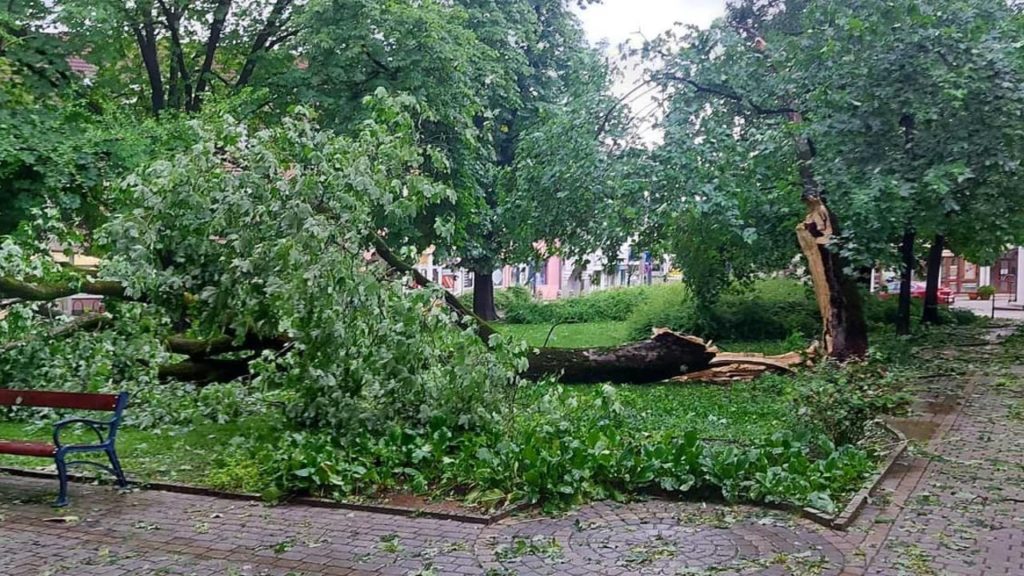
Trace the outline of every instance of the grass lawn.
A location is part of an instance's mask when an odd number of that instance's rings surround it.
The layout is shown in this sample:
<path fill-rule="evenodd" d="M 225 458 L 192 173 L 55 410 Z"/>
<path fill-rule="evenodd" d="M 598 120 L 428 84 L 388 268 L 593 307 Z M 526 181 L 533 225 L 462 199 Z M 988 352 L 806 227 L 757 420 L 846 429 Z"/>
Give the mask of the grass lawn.
<path fill-rule="evenodd" d="M 231 439 L 248 433 L 259 426 L 258 420 L 243 423 L 203 424 L 191 429 L 162 433 L 135 430 L 129 427 L 122 427 L 118 434 L 117 449 L 123 467 L 131 478 L 142 481 L 167 481 L 203 485 L 210 484 L 210 473 L 215 471 L 217 462 L 232 453 Z M 28 440 L 52 442 L 52 425 L 9 422 L 0 422 L 0 440 Z M 52 459 L 0 455 L 0 466 L 54 470 Z M 95 442 L 95 435 L 82 433 L 62 435 L 63 442 Z M 72 467 L 71 472 L 90 473 L 93 469 L 86 467 Z M 75 457 L 82 459 L 91 456 Z"/>
<path fill-rule="evenodd" d="M 628 341 L 628 325 L 624 322 L 597 322 L 599 323 L 560 324 L 555 327 L 548 343 L 549 347 L 572 348 L 614 346 Z M 498 329 L 503 333 L 512 335 L 526 340 L 529 345 L 535 347 L 543 347 L 551 329 L 551 324 L 497 324 Z"/>
<path fill-rule="evenodd" d="M 560 324 L 555 327 L 547 346 L 559 348 L 575 348 L 615 346 L 630 341 L 628 322 L 605 322 L 569 324 Z M 773 355 L 794 351 L 799 349 L 782 340 L 747 342 L 714 342 L 721 350 L 731 352 L 749 352 Z M 543 347 L 551 329 L 551 324 L 497 324 L 498 331 L 524 339 L 531 347 Z"/>
<path fill-rule="evenodd" d="M 635 415 L 637 424 L 645 430 L 694 430 L 703 438 L 745 440 L 767 436 L 778 430 L 793 427 L 795 416 L 787 410 L 786 403 L 776 391 L 754 382 L 730 385 L 674 384 L 618 386 L 618 399 L 624 407 Z M 119 433 L 118 451 L 128 476 L 145 481 L 168 481 L 238 490 L 249 490 L 253 487 L 234 484 L 238 480 L 220 480 L 218 471 L 240 451 L 232 442 L 235 438 L 252 436 L 269 427 L 263 417 L 225 424 L 207 423 L 188 429 L 161 433 L 137 430 L 125 425 Z M 615 346 L 629 340 L 626 322 L 597 323 L 557 325 L 549 341 L 551 347 Z M 41 418 L 44 423 L 0 422 L 0 439 L 51 441 L 52 425 L 58 416 Z M 532 346 L 542 346 L 552 326 L 499 324 L 500 331 L 523 338 Z M 787 351 L 781 342 L 719 344 L 723 350 L 777 353 Z M 52 460 L 0 455 L 0 466 L 53 469 Z M 580 385 L 565 388 L 582 401 L 593 399 L 601 393 L 602 385 Z M 547 391 L 547 387 L 527 385 L 519 396 L 519 402 L 526 405 L 537 400 Z M 84 429 L 80 436 L 67 436 L 65 441 L 90 441 Z"/>

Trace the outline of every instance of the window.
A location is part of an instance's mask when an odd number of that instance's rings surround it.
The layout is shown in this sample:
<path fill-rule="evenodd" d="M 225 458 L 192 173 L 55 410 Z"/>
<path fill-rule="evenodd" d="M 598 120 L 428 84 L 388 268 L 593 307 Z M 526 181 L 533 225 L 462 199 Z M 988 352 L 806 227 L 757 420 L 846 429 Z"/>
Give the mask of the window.
<path fill-rule="evenodd" d="M 541 285 L 547 285 L 547 268 L 546 263 L 542 263 L 537 267 L 535 276 L 536 284 Z"/>
<path fill-rule="evenodd" d="M 463 289 L 472 289 L 474 286 L 474 277 L 473 273 L 469 272 L 463 272 Z"/>

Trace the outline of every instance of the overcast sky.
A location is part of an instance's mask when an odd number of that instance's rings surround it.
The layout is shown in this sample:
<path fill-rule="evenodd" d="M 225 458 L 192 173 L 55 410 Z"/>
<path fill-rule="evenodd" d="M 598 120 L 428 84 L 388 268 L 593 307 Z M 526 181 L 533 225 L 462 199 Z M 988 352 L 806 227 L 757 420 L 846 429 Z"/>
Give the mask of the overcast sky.
<path fill-rule="evenodd" d="M 608 43 L 607 50 L 614 54 L 622 42 L 629 41 L 638 46 L 644 38 L 651 39 L 668 30 L 677 22 L 707 27 L 717 18 L 724 14 L 726 0 L 605 0 L 600 4 L 577 11 L 590 41 L 595 44 L 602 42 Z M 656 117 L 649 114 L 655 105 L 653 95 L 630 99 L 627 104 L 639 118 L 637 128 L 644 140 L 655 144 L 660 138 L 660 131 L 653 128 L 652 123 Z M 615 87 L 615 92 L 623 95 L 640 82 L 640 71 L 626 69 Z"/>
<path fill-rule="evenodd" d="M 604 0 L 602 4 L 591 6 L 578 12 L 591 42 L 607 40 L 612 48 L 624 40 L 638 38 L 637 33 L 641 32 L 645 37 L 652 38 L 671 27 L 675 21 L 705 27 L 724 13 L 725 0 Z"/>

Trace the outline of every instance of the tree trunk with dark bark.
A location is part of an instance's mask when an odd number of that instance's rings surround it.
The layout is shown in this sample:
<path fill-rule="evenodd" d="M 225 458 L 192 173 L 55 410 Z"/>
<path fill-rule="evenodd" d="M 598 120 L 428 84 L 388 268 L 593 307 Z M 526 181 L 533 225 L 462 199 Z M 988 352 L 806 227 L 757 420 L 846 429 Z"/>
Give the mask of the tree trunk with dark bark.
<path fill-rule="evenodd" d="M 812 282 L 822 319 L 822 337 L 824 348 L 829 357 L 841 361 L 862 357 L 867 353 L 868 345 L 867 328 L 856 279 L 843 273 L 843 260 L 838 252 L 829 247 L 830 240 L 836 232 L 835 217 L 820 198 L 804 198 L 809 211 L 806 218 L 797 228 L 797 236 L 802 251 L 807 259 Z"/>
<path fill-rule="evenodd" d="M 541 348 L 529 356 L 529 367 L 523 376 L 530 379 L 539 379 L 553 374 L 562 383 L 644 383 L 659 382 L 678 375 L 707 368 L 717 352 L 707 346 L 702 339 L 661 330 L 648 340 L 611 348 L 572 349 Z"/>
<path fill-rule="evenodd" d="M 909 334 L 911 329 L 911 286 L 915 262 L 914 245 L 916 234 L 913 228 L 908 227 L 904 232 L 900 247 L 900 251 L 902 259 L 902 266 L 896 326 L 897 333 L 903 335 Z"/>
<path fill-rule="evenodd" d="M 796 232 L 799 245 L 806 258 L 823 323 L 822 338 L 825 351 L 830 358 L 841 361 L 866 356 L 868 348 L 868 337 L 860 293 L 855 279 L 844 273 L 845 264 L 839 252 L 831 247 L 832 240 L 840 233 L 838 219 L 828 206 L 822 188 L 815 175 L 813 164 L 816 152 L 812 140 L 805 136 L 795 136 L 794 141 L 798 169 L 803 187 L 801 198 L 807 209 L 804 221 L 798 224 Z M 802 124 L 802 116 L 796 112 L 788 113 L 789 120 L 795 124 Z"/>
<path fill-rule="evenodd" d="M 479 270 L 472 271 L 474 277 L 473 300 L 473 312 L 480 318 L 488 322 L 497 320 L 498 316 L 494 302 L 494 284 L 491 272 Z"/>
<path fill-rule="evenodd" d="M 942 264 L 942 255 L 944 248 L 944 236 L 937 233 L 930 248 L 927 265 L 926 289 L 922 322 L 928 324 L 936 324 L 939 320 L 939 310 L 938 295 L 940 275 Z"/>

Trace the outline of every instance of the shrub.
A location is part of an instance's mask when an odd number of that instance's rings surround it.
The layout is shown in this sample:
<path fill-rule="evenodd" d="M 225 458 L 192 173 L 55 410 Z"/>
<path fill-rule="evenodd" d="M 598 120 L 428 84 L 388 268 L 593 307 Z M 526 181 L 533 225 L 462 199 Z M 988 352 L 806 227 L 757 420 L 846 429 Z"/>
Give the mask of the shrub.
<path fill-rule="evenodd" d="M 627 321 L 631 339 L 638 340 L 648 338 L 654 328 L 669 328 L 677 331 L 690 333 L 695 331 L 698 321 L 693 296 L 687 287 L 683 284 L 669 284 L 652 291 L 650 297 L 635 309 Z"/>
<path fill-rule="evenodd" d="M 532 299 L 510 299 L 504 308 L 505 320 L 510 323 L 521 324 L 539 324 L 601 322 L 612 321 L 623 321 L 630 317 L 639 305 L 646 301 L 654 290 L 649 287 L 637 287 L 633 288 L 618 288 L 593 292 L 589 294 L 545 302 Z"/>
<path fill-rule="evenodd" d="M 985 285 L 978 288 L 977 293 L 981 299 L 986 300 L 990 298 L 996 294 L 996 290 L 993 286 L 989 285 Z"/>
<path fill-rule="evenodd" d="M 883 299 L 876 295 L 865 293 L 863 297 L 864 309 L 866 321 L 877 328 L 894 325 L 898 314 L 898 298 L 894 296 Z M 962 326 L 976 324 L 980 318 L 970 310 L 956 309 L 939 305 L 939 325 L 958 325 Z M 919 322 L 923 312 L 923 299 L 913 298 L 911 302 L 911 320 L 915 323 Z"/>
<path fill-rule="evenodd" d="M 785 389 L 794 411 L 815 430 L 823 432 L 837 445 L 845 445 L 857 443 L 863 438 L 868 424 L 881 414 L 891 414 L 905 407 L 911 398 L 897 389 L 898 373 L 889 371 L 874 361 L 863 364 L 852 364 L 846 369 L 840 369 L 830 363 L 821 364 L 813 370 L 784 380 L 781 386 Z M 781 377 L 769 376 L 775 380 Z"/>
<path fill-rule="evenodd" d="M 806 287 L 797 281 L 786 279 L 763 279 L 748 285 L 735 286 L 712 306 L 705 320 L 701 319 L 697 313 L 693 299 L 686 288 L 680 285 L 671 285 L 675 289 L 654 295 L 632 315 L 629 321 L 631 337 L 640 339 L 648 337 L 652 328 L 664 327 L 716 340 L 737 341 L 781 340 L 796 334 L 809 338 L 815 336 L 820 329 L 820 318 L 816 303 Z"/>
<path fill-rule="evenodd" d="M 817 304 L 809 287 L 795 280 L 782 278 L 775 278 L 756 281 L 749 285 L 736 286 L 722 297 L 712 308 L 705 336 L 718 340 L 739 341 L 782 340 L 796 333 L 808 338 L 816 336 L 821 329 L 821 320 Z"/>

